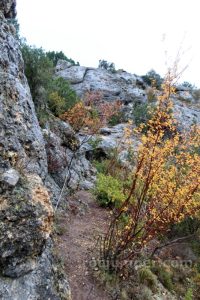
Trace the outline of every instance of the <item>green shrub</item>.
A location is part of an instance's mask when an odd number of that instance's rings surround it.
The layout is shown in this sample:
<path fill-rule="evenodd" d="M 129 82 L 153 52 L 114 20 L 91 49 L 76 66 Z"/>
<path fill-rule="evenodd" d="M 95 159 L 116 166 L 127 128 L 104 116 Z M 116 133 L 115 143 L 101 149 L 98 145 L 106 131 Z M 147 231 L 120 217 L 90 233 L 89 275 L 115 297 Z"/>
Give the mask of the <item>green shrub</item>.
<path fill-rule="evenodd" d="M 108 122 L 109 125 L 114 126 L 121 123 L 125 121 L 125 119 L 124 112 L 121 111 L 111 117 Z"/>
<path fill-rule="evenodd" d="M 111 73 L 115 73 L 116 72 L 115 65 L 113 62 L 111 63 L 105 60 L 99 60 L 99 63 L 98 68 L 104 69 L 111 72 Z"/>
<path fill-rule="evenodd" d="M 110 160 L 106 159 L 105 159 L 101 161 L 95 160 L 93 162 L 94 167 L 96 168 L 98 173 L 101 173 L 105 175 L 108 175 L 108 167 L 110 163 Z"/>
<path fill-rule="evenodd" d="M 162 84 L 164 81 L 162 77 L 157 73 L 153 70 L 151 70 L 145 75 L 141 76 L 144 82 L 150 86 L 157 87 L 155 88 L 160 89 Z"/>
<path fill-rule="evenodd" d="M 37 115 L 39 123 L 41 127 L 41 128 L 45 128 L 45 125 L 47 121 L 48 121 L 50 117 L 49 113 L 45 110 L 41 109 L 38 109 L 37 111 Z"/>
<path fill-rule="evenodd" d="M 94 191 L 98 201 L 99 201 L 100 205 L 105 206 L 114 205 L 117 207 L 125 200 L 125 196 L 123 192 L 123 185 L 121 181 L 109 175 L 105 175 L 101 173 L 97 175 L 97 179 L 96 186 Z"/>
<path fill-rule="evenodd" d="M 146 286 L 141 286 L 141 289 L 139 295 L 137 295 L 137 299 L 140 300 L 153 300 L 154 298 L 153 299 L 153 294 L 151 290 L 151 289 Z"/>
<path fill-rule="evenodd" d="M 46 53 L 47 57 L 52 61 L 54 66 L 56 66 L 57 63 L 59 59 L 65 60 L 69 62 L 73 65 L 79 65 L 79 63 L 74 61 L 73 59 L 67 57 L 62 51 L 58 52 L 52 51 L 50 51 Z"/>
<path fill-rule="evenodd" d="M 51 111 L 53 112 L 55 116 L 58 116 L 74 106 L 78 100 L 75 91 L 71 89 L 71 88 L 68 82 L 62 78 L 53 79 L 53 67 L 56 63 L 59 58 L 67 60 L 75 64 L 73 60 L 67 58 L 62 51 L 60 52 L 54 52 L 54 51 L 45 53 L 43 49 L 30 46 L 22 42 L 21 49 L 24 61 L 25 74 L 27 78 L 33 99 L 36 106 L 37 111 L 47 106 L 47 101 Z M 42 87 L 45 93 L 45 99 L 42 99 L 42 106 L 41 101 L 40 88 Z"/>
<path fill-rule="evenodd" d="M 183 87 L 189 88 L 187 89 L 193 90 L 195 88 L 194 85 L 189 82 L 185 81 L 181 84 Z"/>
<path fill-rule="evenodd" d="M 55 116 L 58 116 L 62 114 L 73 107 L 78 101 L 78 97 L 77 97 L 75 92 L 70 86 L 68 82 L 62 78 L 57 78 L 53 80 L 52 79 L 51 85 L 49 88 L 49 93 L 48 102 L 50 110 L 54 113 Z"/>
<path fill-rule="evenodd" d="M 52 111 L 55 116 L 58 116 L 66 111 L 65 107 L 66 103 L 66 102 L 65 98 L 64 98 L 60 96 L 59 96 L 58 92 L 51 92 L 50 94 L 49 92 L 48 102 L 50 110 Z"/>
<path fill-rule="evenodd" d="M 185 300 L 193 300 L 193 292 L 191 288 L 189 288 L 186 293 L 184 299 Z"/>
<path fill-rule="evenodd" d="M 163 285 L 166 288 L 170 291 L 174 290 L 173 289 L 172 275 L 171 272 L 168 271 L 167 268 L 162 265 L 156 265 L 152 267 L 152 272 L 156 274 L 159 280 Z"/>
<path fill-rule="evenodd" d="M 177 237 L 181 237 L 193 234 L 197 232 L 197 231 L 200 227 L 200 221 L 198 218 L 192 217 L 194 218 L 188 217 L 179 223 L 175 224 L 171 227 L 171 231 L 169 233 L 168 237 L 170 238 Z"/>
<path fill-rule="evenodd" d="M 52 80 L 53 70 L 53 64 L 47 56 L 43 49 L 30 46 L 24 43 L 21 46 L 22 55 L 24 60 L 24 66 L 25 74 L 27 78 L 30 89 L 33 99 L 33 100 L 36 104 L 38 93 L 38 89 L 41 87 L 45 88 L 43 89 L 48 89 L 51 81 Z"/>
<path fill-rule="evenodd" d="M 139 269 L 138 276 L 139 274 L 139 279 L 140 283 L 144 284 L 150 288 L 154 288 L 156 285 L 156 277 L 148 267 L 143 267 Z"/>
<path fill-rule="evenodd" d="M 88 143 L 92 148 L 94 150 L 98 147 L 102 140 L 100 137 L 98 137 L 94 139 L 90 139 Z"/>
<path fill-rule="evenodd" d="M 140 104 L 136 104 L 134 109 L 133 112 L 133 116 L 136 126 L 138 126 L 142 124 L 146 124 L 150 119 L 152 115 L 152 110 L 153 106 L 147 103 L 138 103 Z"/>

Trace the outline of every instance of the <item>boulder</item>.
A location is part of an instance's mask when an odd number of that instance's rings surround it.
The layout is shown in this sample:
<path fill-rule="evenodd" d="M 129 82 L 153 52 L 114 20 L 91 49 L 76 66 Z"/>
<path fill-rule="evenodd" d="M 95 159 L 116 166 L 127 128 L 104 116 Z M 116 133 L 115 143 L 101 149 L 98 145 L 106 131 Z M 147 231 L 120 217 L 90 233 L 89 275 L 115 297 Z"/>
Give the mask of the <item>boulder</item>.
<path fill-rule="evenodd" d="M 68 81 L 72 84 L 77 84 L 83 82 L 84 78 L 84 77 L 86 73 L 87 68 L 86 67 L 78 66 L 72 66 L 70 67 L 65 65 L 66 68 L 64 69 L 62 69 L 56 72 L 56 76 L 58 77 L 62 77 L 64 79 Z M 59 69 L 59 66 L 58 67 Z M 56 68 L 57 70 L 57 67 Z"/>

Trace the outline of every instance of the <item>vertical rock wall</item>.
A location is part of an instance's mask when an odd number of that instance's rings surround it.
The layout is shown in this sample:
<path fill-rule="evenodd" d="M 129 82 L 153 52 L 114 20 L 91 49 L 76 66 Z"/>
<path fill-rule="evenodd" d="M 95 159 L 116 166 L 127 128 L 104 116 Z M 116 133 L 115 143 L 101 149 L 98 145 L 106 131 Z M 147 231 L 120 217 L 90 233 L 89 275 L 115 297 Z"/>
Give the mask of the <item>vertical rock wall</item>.
<path fill-rule="evenodd" d="M 27 81 L 24 74 L 23 61 L 18 42 L 13 35 L 13 28 L 7 23 L 6 18 L 11 18 L 15 16 L 15 0 L 0 0 L 0 299 L 10 300 L 47 299 L 68 299 L 69 293 L 67 282 L 63 278 L 62 287 L 62 297 L 58 295 L 56 287 L 60 283 L 56 276 L 55 265 L 53 268 L 53 262 L 50 249 L 50 243 L 49 236 L 51 231 L 53 216 L 53 211 L 48 192 L 43 183 L 47 174 L 47 161 L 45 147 L 43 137 L 39 126 Z"/>

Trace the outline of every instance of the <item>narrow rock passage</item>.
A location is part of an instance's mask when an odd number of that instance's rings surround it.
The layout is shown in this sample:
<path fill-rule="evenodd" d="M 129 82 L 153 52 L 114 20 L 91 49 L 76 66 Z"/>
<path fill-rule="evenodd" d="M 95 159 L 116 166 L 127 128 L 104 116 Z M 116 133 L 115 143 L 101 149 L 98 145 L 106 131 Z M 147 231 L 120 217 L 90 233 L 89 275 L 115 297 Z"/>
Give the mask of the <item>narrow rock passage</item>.
<path fill-rule="evenodd" d="M 108 224 L 109 211 L 98 206 L 90 193 L 85 191 L 81 191 L 76 193 L 70 203 L 70 212 L 64 219 L 62 216 L 62 222 L 58 225 L 64 227 L 64 234 L 58 237 L 57 246 L 57 251 L 65 266 L 72 293 L 72 300 L 107 300 L 111 299 L 110 297 L 103 287 L 99 287 L 97 283 L 91 274 L 91 269 L 89 265 L 91 261 L 93 250 L 98 239 L 98 236 L 105 232 Z"/>

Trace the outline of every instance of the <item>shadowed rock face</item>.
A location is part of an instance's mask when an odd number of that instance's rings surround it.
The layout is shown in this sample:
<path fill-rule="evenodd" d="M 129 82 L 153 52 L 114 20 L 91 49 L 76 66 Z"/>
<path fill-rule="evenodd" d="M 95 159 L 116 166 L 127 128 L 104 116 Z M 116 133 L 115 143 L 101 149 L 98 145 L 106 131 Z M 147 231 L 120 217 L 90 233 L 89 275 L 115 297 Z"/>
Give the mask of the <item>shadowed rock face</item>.
<path fill-rule="evenodd" d="M 0 12 L 1 10 L 5 17 L 6 18 L 14 18 L 16 15 L 16 0 L 0 0 Z"/>

